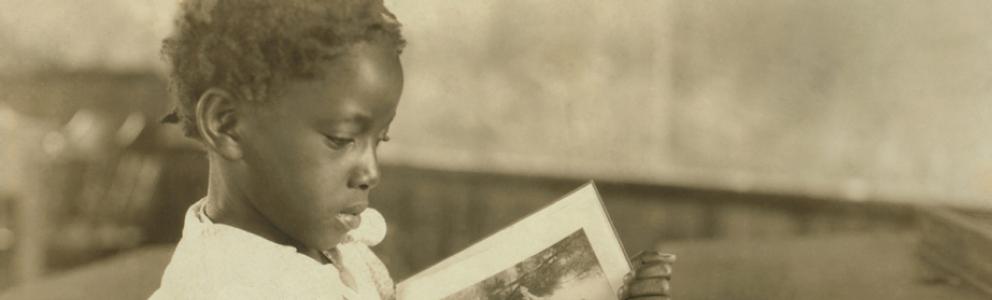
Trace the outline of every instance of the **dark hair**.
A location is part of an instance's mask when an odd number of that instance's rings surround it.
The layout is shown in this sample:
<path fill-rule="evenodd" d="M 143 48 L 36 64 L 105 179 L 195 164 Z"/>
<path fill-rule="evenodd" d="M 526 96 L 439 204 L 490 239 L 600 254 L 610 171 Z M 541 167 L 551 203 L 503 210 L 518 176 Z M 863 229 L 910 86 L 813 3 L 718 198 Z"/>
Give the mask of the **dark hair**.
<path fill-rule="evenodd" d="M 184 0 L 180 5 L 173 34 L 163 41 L 162 55 L 171 68 L 170 73 L 171 88 L 179 103 L 177 109 L 162 121 L 182 122 L 186 136 L 194 136 L 197 130 L 193 114 L 198 99 L 208 88 L 217 87 L 225 89 L 244 101 L 266 101 L 287 79 L 313 79 L 321 75 L 319 63 L 332 59 L 357 42 L 377 40 L 385 40 L 395 45 L 397 52 L 401 51 L 405 43 L 400 32 L 400 24 L 392 13 L 385 8 L 381 0 Z"/>

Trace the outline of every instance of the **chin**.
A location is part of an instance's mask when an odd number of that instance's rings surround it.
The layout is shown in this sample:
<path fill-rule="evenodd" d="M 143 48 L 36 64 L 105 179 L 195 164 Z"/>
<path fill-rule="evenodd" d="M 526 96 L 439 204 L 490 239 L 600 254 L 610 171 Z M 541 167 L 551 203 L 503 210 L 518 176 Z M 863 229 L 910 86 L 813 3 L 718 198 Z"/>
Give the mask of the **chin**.
<path fill-rule="evenodd" d="M 335 247 L 344 240 L 344 234 L 334 233 L 330 233 L 317 238 L 311 239 L 309 243 L 306 244 L 316 249 L 325 250 L 331 249 Z"/>

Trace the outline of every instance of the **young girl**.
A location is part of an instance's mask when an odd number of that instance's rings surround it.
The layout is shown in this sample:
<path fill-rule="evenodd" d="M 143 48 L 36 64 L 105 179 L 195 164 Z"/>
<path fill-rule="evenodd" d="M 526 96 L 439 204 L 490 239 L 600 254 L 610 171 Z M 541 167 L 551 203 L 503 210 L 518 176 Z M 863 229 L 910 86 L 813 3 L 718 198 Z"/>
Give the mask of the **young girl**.
<path fill-rule="evenodd" d="M 375 151 L 380 142 L 388 141 L 388 128 L 395 115 L 404 80 L 399 54 L 404 45 L 397 19 L 377 0 L 183 0 L 173 35 L 164 41 L 163 54 L 170 64 L 173 88 L 179 100 L 178 109 L 167 120 L 182 123 L 186 134 L 208 148 L 209 176 L 208 194 L 187 211 L 182 238 L 152 299 L 393 299 L 393 283 L 381 262 L 367 247 L 378 242 L 375 231 L 385 227 L 378 214 L 368 208 L 368 195 L 380 179 Z M 642 299 L 667 299 L 671 258 L 652 252 L 637 257 L 621 296 Z"/>

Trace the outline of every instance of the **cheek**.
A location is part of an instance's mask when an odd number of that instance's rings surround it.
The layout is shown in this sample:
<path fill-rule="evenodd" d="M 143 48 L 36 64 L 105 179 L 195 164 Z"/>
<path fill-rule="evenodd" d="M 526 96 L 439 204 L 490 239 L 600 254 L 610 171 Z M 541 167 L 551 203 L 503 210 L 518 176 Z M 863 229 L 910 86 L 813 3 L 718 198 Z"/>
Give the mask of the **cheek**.
<path fill-rule="evenodd" d="M 289 159 L 291 164 L 295 165 L 298 174 L 305 177 L 299 178 L 302 182 L 306 182 L 312 186 L 328 188 L 343 185 L 346 177 L 346 156 L 339 152 L 333 151 L 321 142 L 298 148 L 295 156 Z"/>
<path fill-rule="evenodd" d="M 285 168 L 283 175 L 286 183 L 293 193 L 303 198 L 310 198 L 321 203 L 335 202 L 326 200 L 333 199 L 347 187 L 347 168 L 342 157 L 330 151 L 323 146 L 318 145 L 299 149 L 281 159 Z"/>
<path fill-rule="evenodd" d="M 245 142 L 244 153 L 244 161 L 250 177 L 254 179 L 250 188 L 255 190 L 260 196 L 271 197 L 283 194 L 289 196 L 298 192 L 299 184 L 306 178 L 311 177 L 311 169 L 318 163 L 306 150 L 306 146 L 297 139 L 285 136 L 256 136 L 251 140 Z"/>
<path fill-rule="evenodd" d="M 296 134 L 287 134 L 294 130 L 286 130 L 267 132 L 268 134 L 256 136 L 253 140 L 246 144 L 245 161 L 256 179 L 254 183 L 261 193 L 269 197 L 289 197 L 309 201 L 324 199 L 334 196 L 334 192 L 347 187 L 347 158 L 345 154 L 329 149 L 322 137 L 314 134 L 308 134 L 302 129 L 295 130 Z"/>

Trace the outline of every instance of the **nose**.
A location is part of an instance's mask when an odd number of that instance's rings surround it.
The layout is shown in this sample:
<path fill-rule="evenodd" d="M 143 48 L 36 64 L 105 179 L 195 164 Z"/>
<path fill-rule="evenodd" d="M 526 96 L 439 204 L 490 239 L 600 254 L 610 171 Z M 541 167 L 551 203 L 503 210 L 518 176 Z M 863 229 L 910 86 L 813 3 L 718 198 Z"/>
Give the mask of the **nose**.
<path fill-rule="evenodd" d="M 367 147 L 362 153 L 355 167 L 352 175 L 348 182 L 349 188 L 361 189 L 366 191 L 376 187 L 380 180 L 380 173 L 377 160 L 377 155 L 374 147 Z"/>

